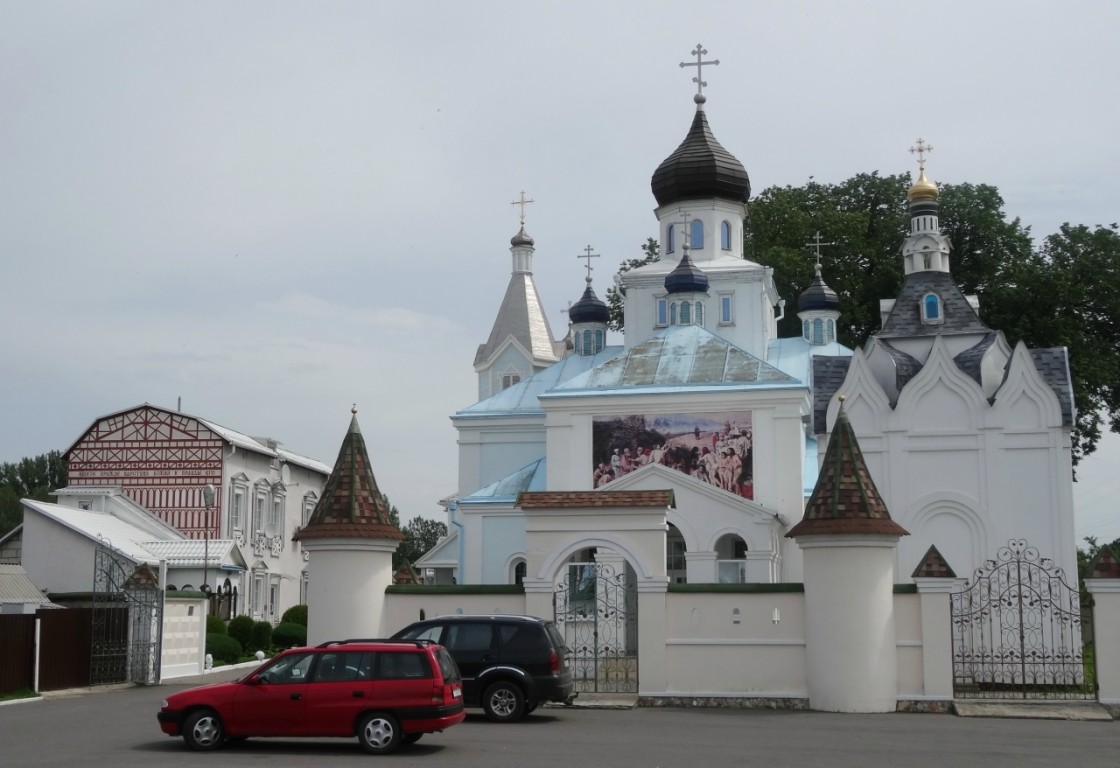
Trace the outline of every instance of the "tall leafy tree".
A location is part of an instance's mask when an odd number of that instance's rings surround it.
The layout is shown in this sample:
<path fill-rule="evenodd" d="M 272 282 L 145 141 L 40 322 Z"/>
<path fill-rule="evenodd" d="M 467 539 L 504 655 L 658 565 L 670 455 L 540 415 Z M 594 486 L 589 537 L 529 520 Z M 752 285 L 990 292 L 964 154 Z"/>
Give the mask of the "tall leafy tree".
<path fill-rule="evenodd" d="M 30 498 L 41 501 L 49 501 L 51 492 L 67 485 L 67 472 L 66 461 L 58 451 L 53 451 L 34 457 L 26 457 L 17 462 L 7 462 L 0 465 L 0 537 L 22 523 L 21 498 Z"/>
<path fill-rule="evenodd" d="M 440 538 L 447 535 L 447 524 L 442 522 L 420 517 L 414 517 L 402 529 L 405 535 L 395 554 L 395 568 L 406 563 L 411 564 L 436 545 Z"/>
<path fill-rule="evenodd" d="M 610 310 L 610 320 L 608 324 L 609 329 L 619 331 L 624 330 L 624 306 L 625 290 L 620 284 L 608 288 L 606 293 L 607 297 L 606 302 Z M 651 263 L 659 259 L 659 245 L 656 239 L 650 237 L 641 247 L 644 257 L 625 260 L 620 266 L 618 272 L 619 274 Z"/>

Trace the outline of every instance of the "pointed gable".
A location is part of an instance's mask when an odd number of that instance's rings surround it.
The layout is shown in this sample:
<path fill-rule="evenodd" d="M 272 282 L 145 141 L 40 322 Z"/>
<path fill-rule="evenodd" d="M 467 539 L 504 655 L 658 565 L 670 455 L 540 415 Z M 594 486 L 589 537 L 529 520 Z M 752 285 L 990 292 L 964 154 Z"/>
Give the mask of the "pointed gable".
<path fill-rule="evenodd" d="M 555 362 L 559 359 L 548 320 L 531 274 L 525 273 L 514 273 L 511 278 L 487 342 L 479 347 L 476 353 L 474 364 L 477 368 L 492 359 L 504 346 L 508 339 L 514 339 L 536 364 Z"/>
<path fill-rule="evenodd" d="M 390 511 L 378 489 L 361 432 L 357 422 L 355 409 L 351 423 L 328 481 L 307 525 L 295 534 L 293 541 L 321 538 L 354 538 L 402 540 L 405 534 L 391 522 Z"/>
<path fill-rule="evenodd" d="M 956 574 L 935 546 L 932 544 L 912 574 L 912 578 L 955 578 Z"/>
<path fill-rule="evenodd" d="M 785 535 L 789 538 L 812 535 L 909 535 L 907 531 L 891 519 L 886 505 L 871 478 L 854 433 L 841 402 L 841 406 L 828 444 L 824 461 L 814 490 L 807 505 L 803 519 Z"/>

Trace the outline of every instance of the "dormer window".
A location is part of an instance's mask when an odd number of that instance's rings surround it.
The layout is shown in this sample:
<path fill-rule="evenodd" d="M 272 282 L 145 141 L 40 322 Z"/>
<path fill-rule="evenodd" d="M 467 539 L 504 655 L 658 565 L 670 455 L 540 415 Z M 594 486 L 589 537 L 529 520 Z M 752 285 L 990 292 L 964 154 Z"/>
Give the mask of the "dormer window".
<path fill-rule="evenodd" d="M 923 323 L 941 323 L 943 319 L 942 307 L 940 297 L 934 293 L 928 293 L 921 299 L 921 315 Z"/>

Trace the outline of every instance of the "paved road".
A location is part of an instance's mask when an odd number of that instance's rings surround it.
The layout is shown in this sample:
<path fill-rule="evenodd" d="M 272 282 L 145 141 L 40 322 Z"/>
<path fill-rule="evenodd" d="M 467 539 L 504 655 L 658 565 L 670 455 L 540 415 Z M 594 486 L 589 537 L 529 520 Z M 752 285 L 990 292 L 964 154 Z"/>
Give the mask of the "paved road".
<path fill-rule="evenodd" d="M 813 713 L 686 709 L 591 710 L 581 709 L 539 710 L 520 724 L 493 725 L 477 714 L 445 733 L 426 736 L 417 744 L 387 758 L 366 756 L 353 740 L 252 740 L 209 754 L 194 753 L 159 731 L 155 716 L 162 698 L 181 684 L 50 698 L 32 703 L 0 707 L 0 766 L 18 768 L 85 766 L 139 768 L 212 765 L 223 768 L 266 765 L 272 768 L 347 765 L 455 766 L 459 768 L 593 768 L 682 768 L 755 765 L 771 768 L 911 766 L 999 767 L 1120 766 L 1120 722 L 1079 722 L 962 718 L 946 715 L 838 715 Z"/>

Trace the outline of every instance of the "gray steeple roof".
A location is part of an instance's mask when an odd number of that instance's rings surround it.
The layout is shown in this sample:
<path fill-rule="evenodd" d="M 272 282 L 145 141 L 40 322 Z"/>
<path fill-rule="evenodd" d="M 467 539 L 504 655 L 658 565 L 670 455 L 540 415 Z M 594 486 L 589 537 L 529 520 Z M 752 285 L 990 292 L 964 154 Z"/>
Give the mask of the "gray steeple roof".
<path fill-rule="evenodd" d="M 511 336 L 532 355 L 534 361 L 549 363 L 559 360 L 548 320 L 531 274 L 527 273 L 516 273 L 512 275 L 487 342 L 479 346 L 474 361 L 475 366 L 487 361 Z"/>
<path fill-rule="evenodd" d="M 875 335 L 879 337 L 907 337 L 970 333 L 987 333 L 990 329 L 982 323 L 949 272 L 923 271 L 909 273 L 882 330 Z M 923 323 L 920 316 L 920 302 L 925 295 L 932 292 L 939 296 L 942 304 L 942 318 L 940 323 Z"/>

